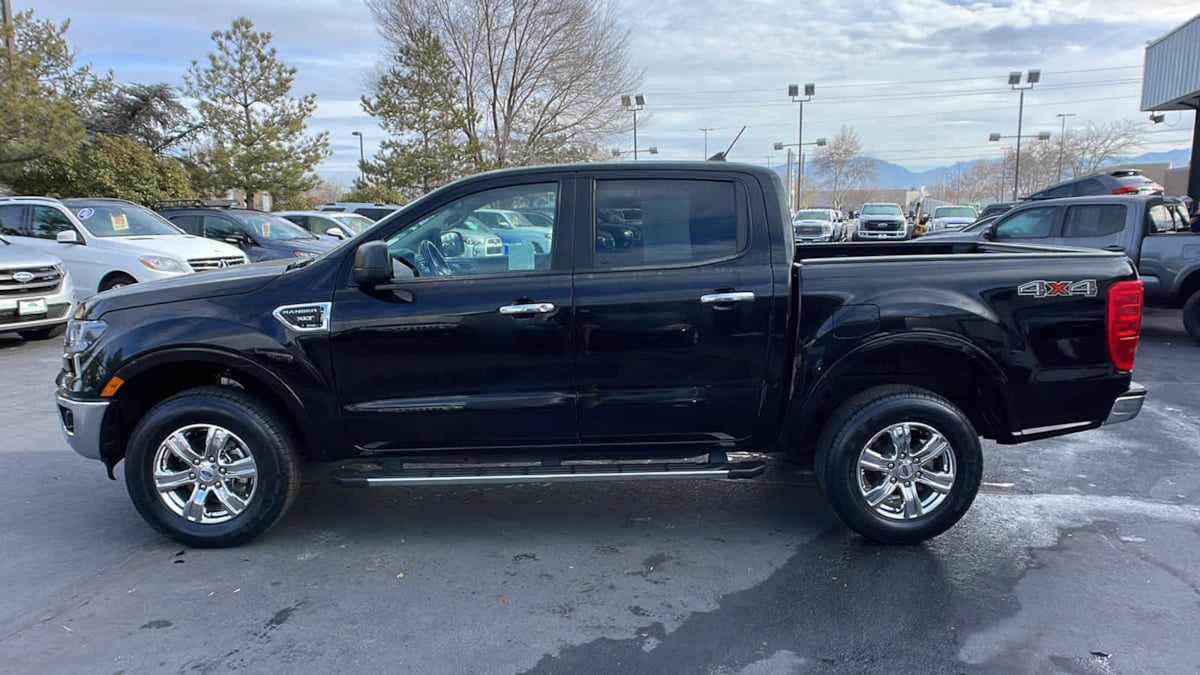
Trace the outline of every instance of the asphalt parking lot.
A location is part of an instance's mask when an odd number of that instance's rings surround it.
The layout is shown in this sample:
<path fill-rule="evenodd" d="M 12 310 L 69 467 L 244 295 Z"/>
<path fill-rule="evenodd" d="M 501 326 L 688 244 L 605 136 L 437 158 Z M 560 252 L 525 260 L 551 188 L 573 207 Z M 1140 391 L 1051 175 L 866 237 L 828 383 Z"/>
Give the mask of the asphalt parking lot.
<path fill-rule="evenodd" d="M 985 446 L 985 488 L 968 517 L 949 533 L 924 545 L 903 548 L 872 545 L 849 533 L 823 504 L 809 475 L 781 466 L 757 481 L 348 490 L 332 486 L 311 466 L 297 505 L 271 533 L 237 550 L 186 550 L 156 536 L 137 516 L 120 482 L 108 482 L 100 465 L 75 456 L 60 438 L 51 396 L 60 342 L 24 343 L 14 336 L 0 335 L 0 665 L 9 672 L 419 672 L 423 673 L 598 672 L 660 673 L 915 672 L 1193 673 L 1200 669 L 1200 563 L 1200 348 L 1185 336 L 1177 312 L 1149 311 L 1135 377 L 1151 390 L 1144 413 L 1127 424 L 1023 446 Z"/>

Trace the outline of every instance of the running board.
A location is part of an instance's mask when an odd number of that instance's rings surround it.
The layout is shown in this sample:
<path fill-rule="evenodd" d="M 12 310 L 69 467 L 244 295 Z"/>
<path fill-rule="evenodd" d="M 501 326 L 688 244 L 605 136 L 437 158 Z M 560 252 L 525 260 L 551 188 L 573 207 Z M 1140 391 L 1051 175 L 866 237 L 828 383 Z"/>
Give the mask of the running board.
<path fill-rule="evenodd" d="M 618 463 L 603 463 L 593 462 L 554 466 L 542 464 L 518 466 L 506 465 L 471 465 L 389 469 L 376 465 L 363 469 L 348 468 L 333 470 L 330 475 L 334 483 L 344 487 L 376 487 L 475 484 L 506 484 L 603 481 L 751 478 L 762 474 L 766 468 L 765 459 L 760 455 L 749 453 L 730 453 L 730 461 L 720 462 Z"/>

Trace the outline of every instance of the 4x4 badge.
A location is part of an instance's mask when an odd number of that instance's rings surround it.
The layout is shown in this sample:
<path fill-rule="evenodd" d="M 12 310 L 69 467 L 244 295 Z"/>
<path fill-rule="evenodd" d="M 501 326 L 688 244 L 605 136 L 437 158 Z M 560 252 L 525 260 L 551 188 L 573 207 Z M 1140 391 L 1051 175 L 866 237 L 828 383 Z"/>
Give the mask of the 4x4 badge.
<path fill-rule="evenodd" d="M 1037 298 L 1078 296 L 1093 297 L 1098 296 L 1098 287 L 1095 279 L 1076 281 L 1059 281 L 1037 280 L 1028 282 L 1018 287 L 1018 294 L 1022 296 L 1031 296 Z"/>

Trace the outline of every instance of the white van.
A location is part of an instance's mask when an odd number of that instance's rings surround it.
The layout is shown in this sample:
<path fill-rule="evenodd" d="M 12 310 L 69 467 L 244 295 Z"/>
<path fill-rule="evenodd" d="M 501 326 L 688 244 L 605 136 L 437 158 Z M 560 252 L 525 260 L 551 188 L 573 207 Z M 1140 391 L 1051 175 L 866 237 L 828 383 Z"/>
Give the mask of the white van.
<path fill-rule="evenodd" d="M 83 299 L 95 293 L 126 285 L 247 263 L 247 258 L 240 249 L 225 243 L 188 235 L 152 211 L 129 201 L 117 199 L 72 199 L 60 200 L 42 197 L 0 198 L 0 221 L 6 223 L 0 234 L 13 243 L 30 246 L 61 259 L 74 281 L 78 298 Z"/>

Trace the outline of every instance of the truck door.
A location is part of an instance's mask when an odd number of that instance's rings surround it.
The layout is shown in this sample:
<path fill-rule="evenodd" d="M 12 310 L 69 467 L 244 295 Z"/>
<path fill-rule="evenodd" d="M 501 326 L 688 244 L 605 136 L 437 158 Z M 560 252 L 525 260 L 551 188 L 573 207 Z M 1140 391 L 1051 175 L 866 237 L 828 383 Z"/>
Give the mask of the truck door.
<path fill-rule="evenodd" d="M 509 176 L 392 219 L 388 228 L 372 232 L 371 239 L 386 241 L 397 276 L 388 288 L 365 289 L 352 285 L 349 262 L 343 270 L 330 307 L 333 369 L 346 436 L 358 447 L 383 450 L 570 445 L 577 444 L 572 339 L 572 238 L 570 214 L 575 180 L 571 173 Z M 458 228 L 479 209 L 525 207 L 551 208 L 556 217 L 549 251 L 537 254 L 531 246 L 512 246 L 503 254 L 477 257 L 469 255 Z"/>
<path fill-rule="evenodd" d="M 758 186 L 708 171 L 671 173 L 655 172 L 653 178 L 629 180 L 629 173 L 596 172 L 581 179 L 581 208 L 577 215 L 577 257 L 575 282 L 577 366 L 580 440 L 583 444 L 682 443 L 725 441 L 750 437 L 758 420 L 763 399 L 773 295 L 770 249 L 765 223 L 753 228 L 748 196 Z"/>

